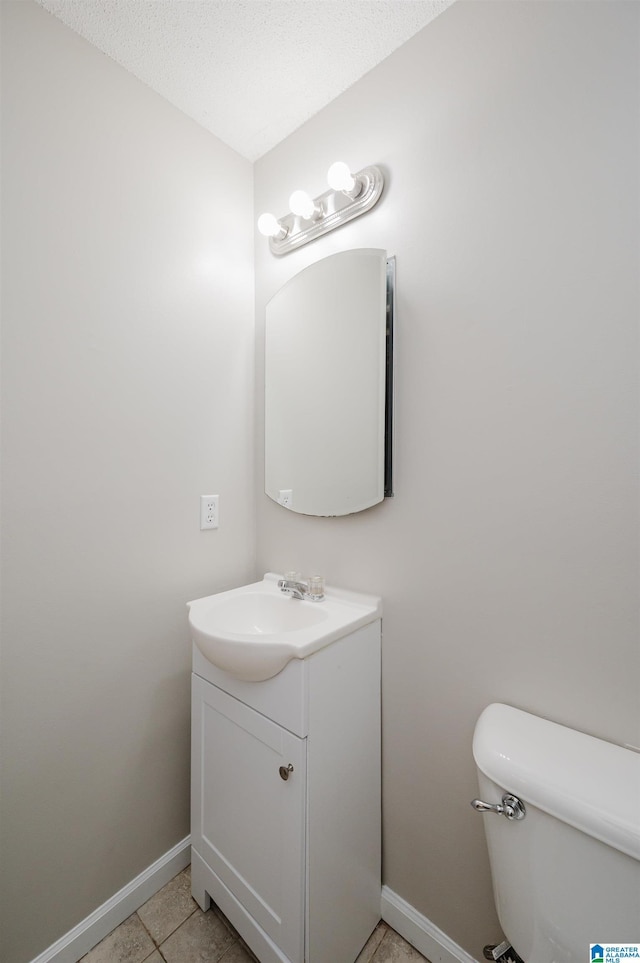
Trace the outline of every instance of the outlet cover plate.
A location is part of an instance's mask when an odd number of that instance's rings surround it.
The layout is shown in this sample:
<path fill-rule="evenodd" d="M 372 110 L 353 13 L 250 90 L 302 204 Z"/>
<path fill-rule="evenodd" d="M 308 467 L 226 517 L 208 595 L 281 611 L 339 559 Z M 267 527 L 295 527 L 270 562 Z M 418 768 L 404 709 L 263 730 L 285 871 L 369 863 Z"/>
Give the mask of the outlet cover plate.
<path fill-rule="evenodd" d="M 200 530 L 215 529 L 219 528 L 219 497 L 216 493 L 215 495 L 200 495 Z"/>

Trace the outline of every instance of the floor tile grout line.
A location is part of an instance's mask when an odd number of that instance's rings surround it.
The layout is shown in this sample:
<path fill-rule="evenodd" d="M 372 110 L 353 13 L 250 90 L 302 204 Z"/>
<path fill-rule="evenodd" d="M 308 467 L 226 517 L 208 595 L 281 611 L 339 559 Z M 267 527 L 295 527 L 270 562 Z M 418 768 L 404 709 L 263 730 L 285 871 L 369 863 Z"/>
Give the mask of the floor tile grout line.
<path fill-rule="evenodd" d="M 148 929 L 139 915 L 136 910 L 135 915 L 145 931 L 152 941 L 154 946 L 154 951 L 158 948 L 158 944 L 153 936 Z M 151 955 L 153 954 L 148 954 Z"/>
<path fill-rule="evenodd" d="M 370 959 L 367 963 L 375 963 L 376 958 L 388 935 L 389 931 L 389 927 L 382 921 L 384 928 L 384 932 Z"/>
<path fill-rule="evenodd" d="M 158 949 L 186 923 L 190 919 L 198 912 L 199 908 L 196 903 L 195 907 L 192 911 L 183 921 L 170 932 L 167 936 L 163 938 L 162 942 L 157 944 Z"/>
<path fill-rule="evenodd" d="M 180 927 L 185 923 L 197 912 L 199 908 L 196 903 L 195 907 L 188 916 L 183 919 L 178 925 L 165 936 L 163 938 L 161 942 L 158 942 L 145 924 L 137 911 L 135 913 L 144 929 L 150 937 L 154 944 L 155 949 L 161 950 L 160 948 L 171 936 L 175 934 Z"/>

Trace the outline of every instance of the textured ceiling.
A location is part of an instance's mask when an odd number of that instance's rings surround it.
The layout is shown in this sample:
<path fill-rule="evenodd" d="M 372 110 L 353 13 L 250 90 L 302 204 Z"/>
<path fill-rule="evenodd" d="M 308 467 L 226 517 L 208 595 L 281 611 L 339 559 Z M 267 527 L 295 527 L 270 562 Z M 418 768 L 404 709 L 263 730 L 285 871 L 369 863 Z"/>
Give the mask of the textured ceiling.
<path fill-rule="evenodd" d="M 46 9 L 211 132 L 251 161 L 263 155 L 447 8 L 454 0 L 37 0 Z"/>

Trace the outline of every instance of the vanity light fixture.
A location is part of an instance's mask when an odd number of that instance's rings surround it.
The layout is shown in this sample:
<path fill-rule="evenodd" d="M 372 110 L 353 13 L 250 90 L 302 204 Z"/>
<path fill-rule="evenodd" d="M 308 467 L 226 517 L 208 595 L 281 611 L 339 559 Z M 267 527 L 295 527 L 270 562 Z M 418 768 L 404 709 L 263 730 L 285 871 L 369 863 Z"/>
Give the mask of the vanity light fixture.
<path fill-rule="evenodd" d="M 258 220 L 258 228 L 261 234 L 268 237 L 272 254 L 281 255 L 305 244 L 371 209 L 378 201 L 385 186 L 382 171 L 374 165 L 353 174 L 346 163 L 339 161 L 330 166 L 327 178 L 330 189 L 314 199 L 302 190 L 295 190 L 289 200 L 290 212 L 279 219 L 269 213 L 262 214 Z"/>

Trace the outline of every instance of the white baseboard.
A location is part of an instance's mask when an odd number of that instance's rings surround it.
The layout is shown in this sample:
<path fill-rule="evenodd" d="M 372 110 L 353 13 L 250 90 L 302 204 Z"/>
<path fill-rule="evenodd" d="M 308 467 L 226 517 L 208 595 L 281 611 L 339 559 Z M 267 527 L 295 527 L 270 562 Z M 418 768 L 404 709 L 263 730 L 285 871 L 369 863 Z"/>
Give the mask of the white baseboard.
<path fill-rule="evenodd" d="M 477 963 L 477 961 L 427 918 L 420 914 L 415 908 L 386 886 L 382 886 L 381 913 L 383 920 L 387 923 L 432 963 Z"/>
<path fill-rule="evenodd" d="M 187 836 L 71 930 L 34 959 L 30 963 L 75 963 L 191 862 L 191 837 Z M 478 961 L 459 946 L 446 934 L 388 887 L 383 885 L 381 901 L 381 917 L 432 963 L 478 963 Z"/>
<path fill-rule="evenodd" d="M 188 836 L 171 849 L 71 930 L 34 959 L 33 963 L 75 963 L 115 928 L 126 919 L 191 862 L 191 837 Z"/>

